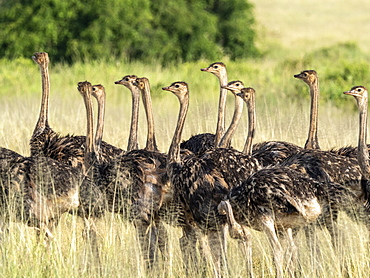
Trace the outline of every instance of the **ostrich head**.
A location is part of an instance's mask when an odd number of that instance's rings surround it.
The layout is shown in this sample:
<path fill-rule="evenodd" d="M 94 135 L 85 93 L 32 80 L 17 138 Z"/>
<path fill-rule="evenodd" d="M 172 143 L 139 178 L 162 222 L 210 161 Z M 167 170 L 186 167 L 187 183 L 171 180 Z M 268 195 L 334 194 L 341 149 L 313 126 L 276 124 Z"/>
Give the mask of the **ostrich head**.
<path fill-rule="evenodd" d="M 44 52 L 36 52 L 32 57 L 33 61 L 35 61 L 39 66 L 44 65 L 44 66 L 48 64 L 49 62 L 49 58 L 48 53 Z"/>
<path fill-rule="evenodd" d="M 310 85 L 315 84 L 313 83 L 317 82 L 318 77 L 316 71 L 314 70 L 305 70 L 298 74 L 294 75 L 294 77 L 303 80 L 306 84 Z"/>
<path fill-rule="evenodd" d="M 368 93 L 367 89 L 363 86 L 354 86 L 356 87 L 352 87 L 349 91 L 342 92 L 345 94 L 354 96 L 357 102 L 359 107 L 366 106 L 367 106 L 368 94 Z"/>
<path fill-rule="evenodd" d="M 221 75 L 226 73 L 226 65 L 221 62 L 216 62 L 214 63 L 213 63 L 209 66 L 205 68 L 201 68 L 201 72 L 202 71 L 208 72 L 213 74 L 219 78 L 220 78 Z"/>
<path fill-rule="evenodd" d="M 125 76 L 120 80 L 116 81 L 115 80 L 115 84 L 119 84 L 123 85 L 128 88 L 131 89 L 134 84 L 134 83 L 138 77 L 135 75 L 127 75 Z"/>
<path fill-rule="evenodd" d="M 89 94 L 92 90 L 92 86 L 90 82 L 86 81 L 82 82 L 80 82 L 79 81 L 78 86 L 77 88 L 79 92 L 80 92 L 82 96 L 83 95 Z"/>
<path fill-rule="evenodd" d="M 162 90 L 164 90 L 169 91 L 173 93 L 180 99 L 181 99 L 186 95 L 188 94 L 188 86 L 186 82 L 178 81 L 180 82 L 175 82 L 170 85 L 171 86 L 163 87 Z"/>
<path fill-rule="evenodd" d="M 98 99 L 104 97 L 105 93 L 105 89 L 103 85 L 99 84 L 97 85 L 93 85 L 92 88 L 92 94 L 94 97 Z"/>
<path fill-rule="evenodd" d="M 248 87 L 241 89 L 241 92 L 236 95 L 240 97 L 241 97 L 245 102 L 247 102 L 252 98 L 255 93 L 255 90 L 254 89 L 250 87 Z"/>
<path fill-rule="evenodd" d="M 134 85 L 138 87 L 140 90 L 144 90 L 147 87 L 149 87 L 149 82 L 148 78 L 144 77 L 140 77 L 142 78 L 137 78 L 135 82 L 134 81 Z"/>
<path fill-rule="evenodd" d="M 227 84 L 228 85 L 224 87 L 224 88 L 231 91 L 232 93 L 237 94 L 241 92 L 241 91 L 244 87 L 244 83 L 242 81 L 236 80 L 238 81 L 232 81 Z"/>

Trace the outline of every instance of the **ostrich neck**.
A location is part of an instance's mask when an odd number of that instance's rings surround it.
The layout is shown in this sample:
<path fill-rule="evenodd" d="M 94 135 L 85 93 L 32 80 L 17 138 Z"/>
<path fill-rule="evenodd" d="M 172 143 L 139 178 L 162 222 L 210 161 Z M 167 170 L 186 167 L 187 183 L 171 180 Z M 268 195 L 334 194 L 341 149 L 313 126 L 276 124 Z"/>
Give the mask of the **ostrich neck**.
<path fill-rule="evenodd" d="M 42 95 L 40 111 L 38 121 L 34 130 L 33 135 L 40 133 L 47 127 L 49 126 L 48 123 L 48 108 L 49 104 L 50 86 L 49 74 L 48 69 L 48 65 L 46 64 L 47 65 L 42 64 L 41 66 L 40 64 L 40 70 L 42 78 Z"/>
<path fill-rule="evenodd" d="M 92 102 L 91 98 L 90 93 L 84 93 L 83 96 L 85 104 L 87 119 L 87 127 L 86 136 L 85 147 L 84 168 L 84 170 L 86 174 L 93 162 L 93 156 L 95 153 L 94 147 L 93 132 L 93 113 Z M 100 149 L 100 146 L 96 148 Z"/>
<path fill-rule="evenodd" d="M 317 133 L 318 121 L 318 111 L 319 89 L 319 85 L 317 80 L 314 84 L 310 85 L 311 104 L 310 115 L 310 123 L 307 141 L 306 141 L 305 145 L 305 149 L 320 149 L 320 147 L 318 141 Z"/>
<path fill-rule="evenodd" d="M 96 152 L 99 153 L 101 146 L 103 134 L 104 127 L 105 109 L 105 103 L 106 95 L 104 92 L 101 96 L 97 97 L 98 107 L 98 116 L 96 129 L 95 140 Z"/>
<path fill-rule="evenodd" d="M 138 149 L 137 135 L 138 127 L 139 110 L 140 94 L 140 90 L 135 86 L 134 86 L 129 90 L 131 90 L 132 96 L 132 112 L 131 117 L 130 132 L 128 142 L 127 151 Z"/>
<path fill-rule="evenodd" d="M 370 174 L 369 155 L 367 146 L 366 142 L 367 136 L 366 127 L 367 129 L 367 97 L 360 106 L 360 103 L 359 105 L 360 109 L 359 114 L 359 131 L 358 152 L 358 159 L 360 167 L 361 167 L 362 173 L 367 180 L 370 180 Z"/>
<path fill-rule="evenodd" d="M 176 127 L 172 141 L 168 152 L 167 159 L 167 165 L 169 165 L 173 163 L 179 163 L 181 162 L 180 153 L 180 142 L 183 129 L 188 109 L 189 103 L 189 96 L 187 95 L 180 99 L 180 106 L 178 118 Z"/>
<path fill-rule="evenodd" d="M 251 155 L 252 153 L 252 143 L 254 138 L 256 123 L 256 115 L 255 102 L 255 98 L 252 94 L 250 99 L 247 103 L 248 111 L 248 122 L 249 120 L 248 127 L 248 133 L 246 141 L 244 146 L 243 153 L 247 155 Z"/>
<path fill-rule="evenodd" d="M 229 127 L 227 131 L 220 141 L 219 146 L 221 148 L 226 148 L 230 146 L 231 142 L 231 140 L 236 130 L 236 128 L 239 123 L 242 114 L 243 108 L 243 99 L 235 95 L 235 107 L 233 117 Z"/>
<path fill-rule="evenodd" d="M 215 147 L 219 146 L 222 136 L 224 136 L 225 130 L 225 113 L 226 105 L 227 93 L 227 89 L 222 88 L 226 86 L 227 86 L 228 80 L 227 73 L 223 74 L 219 77 L 220 89 L 220 93 L 218 111 L 218 115 L 216 131 L 215 138 Z"/>
<path fill-rule="evenodd" d="M 143 102 L 145 110 L 147 121 L 147 126 L 148 130 L 147 135 L 147 140 L 145 149 L 151 151 L 158 151 L 157 145 L 156 143 L 154 125 L 154 119 L 152 111 L 152 104 L 150 92 L 149 83 L 145 81 L 145 87 L 142 91 Z"/>

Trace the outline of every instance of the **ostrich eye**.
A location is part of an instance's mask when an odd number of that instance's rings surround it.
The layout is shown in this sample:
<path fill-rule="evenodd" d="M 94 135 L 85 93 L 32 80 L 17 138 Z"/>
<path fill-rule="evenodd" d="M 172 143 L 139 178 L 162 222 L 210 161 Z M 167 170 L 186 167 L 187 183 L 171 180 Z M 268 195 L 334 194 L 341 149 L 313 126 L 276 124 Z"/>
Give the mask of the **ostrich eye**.
<path fill-rule="evenodd" d="M 241 83 L 236 83 L 236 86 L 239 86 L 240 84 Z"/>
<path fill-rule="evenodd" d="M 128 82 L 129 80 L 129 78 L 127 76 L 124 80 Z"/>
<path fill-rule="evenodd" d="M 177 84 L 176 83 L 175 88 L 179 88 L 180 86 L 181 85 Z"/>
<path fill-rule="evenodd" d="M 92 88 L 94 92 L 95 91 L 98 89 L 95 87 Z"/>
<path fill-rule="evenodd" d="M 218 65 L 215 65 L 214 68 L 217 69 L 218 67 Z"/>
<path fill-rule="evenodd" d="M 360 92 L 361 92 L 361 88 L 358 88 L 357 91 Z"/>

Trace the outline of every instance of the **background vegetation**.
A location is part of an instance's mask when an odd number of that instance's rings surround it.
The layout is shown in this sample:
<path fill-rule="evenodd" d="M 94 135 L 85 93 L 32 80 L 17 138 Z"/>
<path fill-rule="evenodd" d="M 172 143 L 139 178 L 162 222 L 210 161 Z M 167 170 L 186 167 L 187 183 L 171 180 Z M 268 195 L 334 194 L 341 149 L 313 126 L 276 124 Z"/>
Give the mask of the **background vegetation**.
<path fill-rule="evenodd" d="M 228 56 L 234 59 L 238 57 L 252 57 L 258 54 L 255 44 L 254 18 L 251 5 L 245 0 L 169 0 L 165 1 L 143 0 L 74 0 L 70 1 L 56 0 L 34 0 L 30 1 L 20 0 L 2 0 L 0 4 L 0 22 L 2 27 L 0 31 L 0 50 L 1 56 L 9 58 L 22 57 L 36 49 L 41 50 L 48 50 L 54 61 L 66 61 L 70 62 L 77 59 L 106 59 L 114 56 L 128 61 L 137 60 L 156 60 L 166 64 L 174 60 L 179 61 L 194 61 L 201 58 L 212 59 Z"/>
<path fill-rule="evenodd" d="M 136 60 L 128 61 L 125 55 L 105 57 L 90 43 L 74 52 L 74 63 L 59 62 L 66 54 L 49 45 L 38 46 L 34 44 L 15 55 L 19 58 L 13 60 L 6 58 L 0 60 L 0 118 L 0 146 L 7 147 L 25 155 L 29 154 L 29 140 L 36 122 L 40 104 L 41 82 L 38 67 L 30 58 L 35 51 L 46 51 L 51 55 L 50 72 L 51 77 L 50 126 L 62 134 L 85 134 L 85 113 L 82 99 L 76 88 L 77 82 L 87 80 L 95 84 L 100 83 L 105 86 L 107 93 L 106 127 L 103 140 L 126 149 L 131 107 L 131 98 L 127 89 L 113 83 L 128 73 L 148 77 L 151 83 L 157 137 L 160 150 L 167 152 L 177 116 L 178 103 L 175 97 L 160 88 L 180 79 L 188 82 L 191 91 L 189 112 L 183 137 L 188 138 L 191 134 L 214 131 L 216 126 L 218 84 L 215 77 L 199 70 L 216 61 L 223 61 L 227 66 L 230 80 L 240 79 L 247 85 L 255 88 L 257 95 L 257 129 L 255 142 L 267 140 L 284 140 L 303 145 L 307 135 L 309 101 L 308 86 L 301 81 L 294 79 L 293 75 L 305 69 L 315 69 L 319 75 L 321 92 L 319 118 L 319 138 L 322 149 L 357 144 L 358 120 L 355 103 L 352 97 L 343 96 L 342 92 L 356 85 L 370 86 L 369 64 L 370 60 L 370 39 L 366 35 L 370 22 L 370 2 L 363 0 L 355 0 L 348 4 L 329 1 L 254 0 L 255 30 L 255 44 L 262 56 L 246 58 L 226 56 L 215 48 L 216 56 L 190 61 L 181 56 L 180 63 L 175 55 L 165 58 L 177 61 L 165 65 L 142 55 L 142 61 Z M 55 233 L 56 239 L 48 251 L 38 243 L 33 230 L 17 223 L 5 223 L 9 231 L 1 234 L 0 259 L 0 277 L 186 277 L 182 264 L 178 241 L 182 231 L 169 226 L 170 240 L 170 259 L 159 266 L 152 275 L 146 273 L 143 265 L 132 225 L 119 217 L 109 214 L 98 222 L 103 265 L 101 274 L 90 265 L 91 258 L 81 235 L 82 224 L 78 218 L 70 215 L 63 218 Z M 308 250 L 303 235 L 299 234 L 297 241 L 300 252 L 300 271 L 303 277 L 368 277 L 370 262 L 368 230 L 363 226 L 340 214 L 339 230 L 341 237 L 339 250 L 333 249 L 326 229 L 317 231 L 319 250 Z M 253 257 L 256 277 L 274 277 L 273 264 L 269 245 L 263 233 L 253 232 Z M 245 277 L 245 259 L 234 240 L 229 240 L 230 277 Z M 232 142 L 235 148 L 242 149 L 245 137 L 247 121 L 244 117 Z M 144 146 L 146 135 L 145 115 L 141 105 L 139 129 L 140 147 Z M 139 3 L 128 15 L 139 17 L 139 13 L 146 11 L 146 2 L 124 1 L 130 6 Z M 231 118 L 234 99 L 229 94 L 227 116 Z M 15 37 L 22 44 L 23 35 L 21 31 L 7 34 Z M 161 8 L 158 12 L 178 9 L 169 5 Z M 80 9 L 90 10 L 89 6 L 77 1 L 75 6 L 81 5 Z M 161 44 L 163 48 L 171 48 L 170 39 Z M 96 58 L 87 58 L 90 51 L 96 53 Z M 72 17 L 76 17 L 72 10 L 64 9 Z M 194 268 L 190 276 L 198 277 Z M 181 50 L 176 45 L 175 50 L 182 54 Z M 19 19 L 24 15 L 17 10 Z M 99 14 L 95 9 L 90 13 Z M 150 41 L 154 48 L 156 42 Z M 179 7 L 185 3 L 179 1 Z"/>

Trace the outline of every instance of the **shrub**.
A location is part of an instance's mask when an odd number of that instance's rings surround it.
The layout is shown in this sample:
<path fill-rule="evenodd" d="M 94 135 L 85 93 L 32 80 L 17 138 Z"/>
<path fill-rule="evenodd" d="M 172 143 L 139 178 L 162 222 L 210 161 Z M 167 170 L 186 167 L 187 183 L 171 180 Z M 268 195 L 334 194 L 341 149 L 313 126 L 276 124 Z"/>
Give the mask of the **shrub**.
<path fill-rule="evenodd" d="M 70 62 L 77 59 L 106 59 L 112 56 L 130 61 L 135 60 L 158 60 L 163 64 L 174 61 L 194 61 L 201 58 L 213 60 L 227 55 L 232 59 L 256 56 L 258 52 L 254 43 L 255 38 L 253 8 L 246 0 L 234 0 L 230 1 L 222 0 L 170 0 L 166 1 L 148 0 L 100 0 L 82 1 L 72 0 L 68 1 L 58 0 L 2 0 L 0 4 L 0 22 L 2 27 L 0 31 L 0 53 L 4 54 L 0 58 L 29 57 L 34 51 L 47 51 L 54 61 L 65 61 Z"/>

